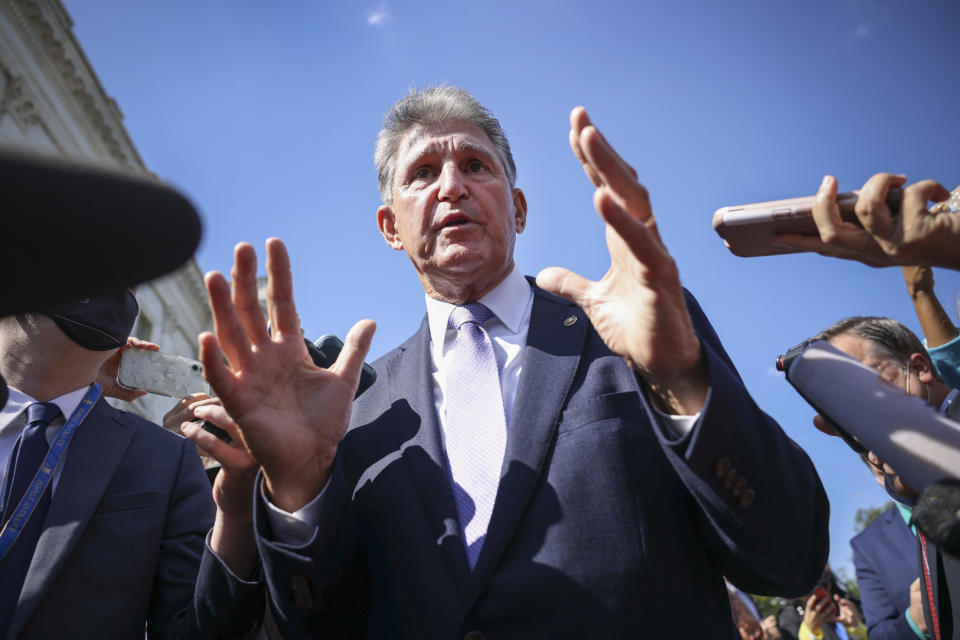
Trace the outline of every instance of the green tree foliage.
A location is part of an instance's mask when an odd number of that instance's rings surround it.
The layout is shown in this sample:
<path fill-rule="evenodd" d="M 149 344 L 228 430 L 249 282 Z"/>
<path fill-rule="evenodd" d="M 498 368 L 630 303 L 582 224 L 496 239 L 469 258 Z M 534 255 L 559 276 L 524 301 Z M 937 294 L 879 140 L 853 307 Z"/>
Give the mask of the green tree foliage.
<path fill-rule="evenodd" d="M 758 609 L 761 615 L 761 619 L 771 615 L 776 615 L 780 609 L 787 601 L 785 598 L 773 596 L 758 596 L 754 595 L 752 598 Z"/>
<path fill-rule="evenodd" d="M 888 502 L 880 506 L 861 508 L 856 511 L 854 528 L 857 533 L 861 532 L 865 528 L 884 511 L 890 507 L 893 502 Z"/>

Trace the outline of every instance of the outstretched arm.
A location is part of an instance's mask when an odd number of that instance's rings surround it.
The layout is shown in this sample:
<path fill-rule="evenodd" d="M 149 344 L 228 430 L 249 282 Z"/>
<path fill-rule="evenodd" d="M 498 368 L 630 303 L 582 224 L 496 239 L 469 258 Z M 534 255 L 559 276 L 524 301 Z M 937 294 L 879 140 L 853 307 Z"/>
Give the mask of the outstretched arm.
<path fill-rule="evenodd" d="M 957 337 L 958 332 L 934 293 L 934 277 L 932 268 L 919 266 L 903 266 L 902 270 L 904 279 L 928 347 L 937 347 L 947 343 Z"/>
<path fill-rule="evenodd" d="M 676 265 L 660 239 L 646 189 L 638 182 L 636 171 L 622 159 L 592 124 L 584 108 L 578 107 L 571 112 L 570 145 L 595 187 L 594 206 L 606 224 L 606 237 L 612 265 L 600 281 L 590 281 L 565 269 L 554 267 L 542 271 L 537 278 L 538 285 L 581 306 L 608 347 L 623 357 L 648 384 L 663 408 L 669 413 L 691 415 L 699 411 L 704 404 L 709 385 L 704 367 L 700 343 L 691 323 Z"/>
<path fill-rule="evenodd" d="M 269 333 L 257 299 L 256 256 L 251 244 L 237 244 L 232 275 L 233 291 L 219 272 L 207 274 L 206 283 L 216 332 L 200 334 L 200 354 L 206 377 L 236 425 L 240 443 L 262 466 L 268 497 L 280 508 L 293 513 L 316 496 L 329 480 L 338 444 L 346 431 L 359 375 L 375 329 L 373 321 L 359 321 L 348 334 L 342 351 L 334 366 L 323 370 L 312 363 L 306 350 L 293 297 L 292 275 L 286 248 L 278 238 L 267 240 L 267 307 L 271 329 Z M 225 364 L 220 354 L 224 354 L 229 364 Z"/>

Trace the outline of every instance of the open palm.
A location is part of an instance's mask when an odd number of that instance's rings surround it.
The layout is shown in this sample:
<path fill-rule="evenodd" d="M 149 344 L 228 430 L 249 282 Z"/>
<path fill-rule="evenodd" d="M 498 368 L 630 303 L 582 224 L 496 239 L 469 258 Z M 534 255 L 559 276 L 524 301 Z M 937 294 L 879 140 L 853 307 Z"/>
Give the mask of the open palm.
<path fill-rule="evenodd" d="M 624 161 L 591 123 L 584 108 L 578 106 L 571 114 L 570 145 L 595 186 L 594 206 L 606 223 L 606 239 L 611 258 L 610 270 L 598 281 L 590 281 L 563 268 L 553 267 L 540 273 L 536 281 L 543 288 L 574 301 L 583 308 L 601 337 L 610 349 L 625 358 L 659 396 L 668 410 L 678 413 L 695 413 L 702 405 L 707 385 L 702 369 L 700 346 L 687 311 L 676 265 L 660 239 L 646 189 L 638 182 L 636 171 Z"/>
<path fill-rule="evenodd" d="M 278 507 L 292 512 L 313 498 L 329 479 L 337 446 L 345 433 L 360 372 L 376 326 L 370 320 L 358 322 L 348 334 L 338 361 L 328 370 L 315 367 L 306 351 L 292 294 L 292 277 L 289 260 L 283 242 L 274 238 L 267 241 L 267 309 L 272 329 L 268 330 L 257 299 L 255 251 L 248 243 L 236 246 L 232 293 L 221 273 L 211 273 L 205 278 L 217 335 L 205 333 L 200 336 L 200 355 L 208 381 L 237 425 L 243 445 L 262 466 L 269 495 Z M 229 364 L 224 363 L 221 354 L 225 355 Z"/>

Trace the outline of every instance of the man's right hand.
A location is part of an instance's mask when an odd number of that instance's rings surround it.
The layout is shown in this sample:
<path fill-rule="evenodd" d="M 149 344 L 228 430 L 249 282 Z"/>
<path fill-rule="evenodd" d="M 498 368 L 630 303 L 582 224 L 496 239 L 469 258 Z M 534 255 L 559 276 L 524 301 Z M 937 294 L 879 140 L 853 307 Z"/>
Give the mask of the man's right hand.
<path fill-rule="evenodd" d="M 334 365 L 326 370 L 313 365 L 303 341 L 293 297 L 292 275 L 286 248 L 278 238 L 267 240 L 267 308 L 271 328 L 269 332 L 258 301 L 256 277 L 257 259 L 253 247 L 246 243 L 237 244 L 232 274 L 233 292 L 221 273 L 211 272 L 205 278 L 216 334 L 205 332 L 198 339 L 206 378 L 237 425 L 242 444 L 262 466 L 269 498 L 279 508 L 292 513 L 310 501 L 322 490 L 330 476 L 337 447 L 345 433 L 362 366 L 376 326 L 371 320 L 360 321 L 348 332 L 342 352 Z"/>
<path fill-rule="evenodd" d="M 910 597 L 909 616 L 920 631 L 926 633 L 927 629 L 926 622 L 923 611 L 922 594 L 920 582 L 920 578 L 918 578 L 911 584 L 910 591 Z"/>

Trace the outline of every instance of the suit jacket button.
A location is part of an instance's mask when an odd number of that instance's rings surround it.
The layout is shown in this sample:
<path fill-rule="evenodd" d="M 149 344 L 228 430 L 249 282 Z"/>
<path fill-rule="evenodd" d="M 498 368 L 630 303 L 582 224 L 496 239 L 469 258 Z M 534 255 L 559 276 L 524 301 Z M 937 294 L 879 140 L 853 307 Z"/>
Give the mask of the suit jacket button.
<path fill-rule="evenodd" d="M 723 483 L 725 488 L 729 490 L 732 488 L 738 477 L 738 473 L 736 469 L 731 468 L 726 475 Z"/>
<path fill-rule="evenodd" d="M 723 479 L 727 474 L 731 466 L 730 459 L 725 457 L 717 460 L 715 467 L 715 474 L 717 479 Z"/>
<path fill-rule="evenodd" d="M 486 636 L 482 632 L 476 631 L 470 631 L 464 636 L 464 640 L 486 640 Z"/>
<path fill-rule="evenodd" d="M 740 506 L 743 508 L 748 508 L 754 501 L 755 495 L 753 490 L 748 488 L 744 492 L 740 499 Z"/>

